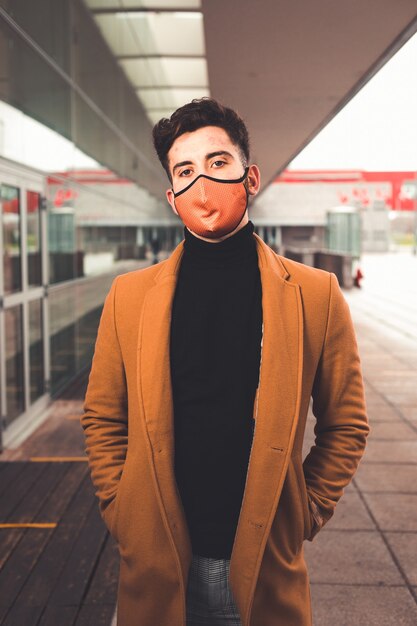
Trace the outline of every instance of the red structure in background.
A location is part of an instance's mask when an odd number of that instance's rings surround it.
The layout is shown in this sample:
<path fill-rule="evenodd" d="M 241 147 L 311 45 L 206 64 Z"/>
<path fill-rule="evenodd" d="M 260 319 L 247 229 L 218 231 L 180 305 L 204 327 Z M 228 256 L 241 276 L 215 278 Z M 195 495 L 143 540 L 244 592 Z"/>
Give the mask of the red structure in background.
<path fill-rule="evenodd" d="M 286 169 L 275 179 L 274 184 L 304 183 L 321 184 L 333 184 L 342 183 L 350 188 L 348 192 L 339 192 L 339 204 L 348 204 L 358 200 L 365 208 L 371 201 L 366 188 L 366 183 L 381 184 L 381 189 L 376 191 L 377 199 L 384 201 L 388 209 L 402 211 L 412 211 L 416 209 L 417 195 L 417 172 L 409 171 L 384 171 L 340 170 L 292 170 Z M 120 178 L 109 170 L 104 169 L 100 170 L 76 170 L 68 172 L 61 172 L 57 175 L 50 174 L 47 178 L 47 184 L 57 186 L 53 201 L 55 207 L 62 207 L 67 203 L 75 200 L 78 194 L 70 185 L 71 181 L 86 185 L 99 184 L 132 184 L 131 180 L 124 178 Z M 9 207 L 9 212 L 17 212 L 17 207 Z M 387 183 L 391 190 L 387 196 L 386 192 Z M 375 188 L 371 196 L 375 197 Z M 64 184 L 67 177 L 69 184 Z"/>
<path fill-rule="evenodd" d="M 359 200 L 363 206 L 367 206 L 370 201 L 366 188 L 366 183 L 380 183 L 389 184 L 392 192 L 388 195 L 380 188 L 380 199 L 385 202 L 388 209 L 402 211 L 412 211 L 416 209 L 417 186 L 417 173 L 412 171 L 375 172 L 356 170 L 290 170 L 286 169 L 274 182 L 275 184 L 304 183 L 313 183 L 329 184 L 342 183 L 351 185 L 351 193 L 339 193 L 340 204 L 347 204 Z"/>

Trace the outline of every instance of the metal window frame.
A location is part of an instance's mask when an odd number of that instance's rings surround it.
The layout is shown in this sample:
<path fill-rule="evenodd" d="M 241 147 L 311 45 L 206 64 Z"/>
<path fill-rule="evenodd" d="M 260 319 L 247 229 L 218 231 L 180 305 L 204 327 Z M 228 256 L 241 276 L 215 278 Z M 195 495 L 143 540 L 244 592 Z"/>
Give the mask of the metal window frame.
<path fill-rule="evenodd" d="M 18 188 L 20 193 L 20 244 L 22 283 L 22 291 L 8 295 L 4 294 L 3 258 L 0 259 L 0 344 L 5 347 L 5 311 L 17 305 L 22 305 L 24 412 L 6 426 L 7 405 L 6 390 L 6 354 L 4 348 L 0 353 L 0 407 L 1 411 L 0 430 L 0 451 L 11 442 L 16 446 L 21 438 L 37 426 L 36 418 L 50 402 L 50 352 L 49 331 L 48 290 L 49 273 L 48 265 L 47 212 L 45 208 L 45 177 L 29 168 L 0 159 L 0 183 Z M 29 306 L 33 300 L 41 300 L 43 349 L 44 393 L 34 401 L 30 401 L 30 363 Z M 41 285 L 28 287 L 27 206 L 27 191 L 39 193 L 39 216 L 40 220 L 39 241 L 41 256 Z M 0 223 L 0 249 L 3 249 L 3 227 Z"/>

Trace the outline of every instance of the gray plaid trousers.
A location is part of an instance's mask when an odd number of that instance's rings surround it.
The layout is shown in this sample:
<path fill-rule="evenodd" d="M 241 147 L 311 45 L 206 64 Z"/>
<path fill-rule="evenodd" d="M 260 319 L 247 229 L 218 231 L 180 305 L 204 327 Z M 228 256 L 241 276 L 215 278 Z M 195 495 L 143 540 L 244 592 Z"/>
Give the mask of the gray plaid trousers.
<path fill-rule="evenodd" d="M 188 581 L 186 598 L 187 616 L 186 626 L 241 626 L 241 622 L 229 583 L 229 576 L 230 560 L 209 558 L 193 554 Z"/>

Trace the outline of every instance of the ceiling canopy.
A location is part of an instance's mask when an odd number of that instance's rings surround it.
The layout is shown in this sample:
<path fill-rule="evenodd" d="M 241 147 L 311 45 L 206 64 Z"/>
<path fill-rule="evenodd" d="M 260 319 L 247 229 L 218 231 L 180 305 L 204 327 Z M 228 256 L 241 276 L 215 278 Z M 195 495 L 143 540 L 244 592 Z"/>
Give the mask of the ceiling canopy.
<path fill-rule="evenodd" d="M 160 118 L 168 116 L 178 107 L 194 98 L 209 95 L 238 110 L 247 123 L 251 135 L 252 159 L 260 165 L 264 188 L 288 164 L 417 30 L 417 9 L 415 0 L 347 0 L 341 3 L 330 0 L 201 0 L 86 0 L 105 39 L 131 83 L 148 115 L 150 127 Z"/>

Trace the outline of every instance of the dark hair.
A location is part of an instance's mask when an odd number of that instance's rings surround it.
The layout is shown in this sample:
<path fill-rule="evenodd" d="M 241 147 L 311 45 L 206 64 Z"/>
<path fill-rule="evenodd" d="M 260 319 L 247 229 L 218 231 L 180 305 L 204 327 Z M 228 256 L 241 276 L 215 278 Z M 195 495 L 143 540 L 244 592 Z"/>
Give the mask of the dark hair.
<path fill-rule="evenodd" d="M 154 146 L 159 159 L 171 182 L 172 180 L 168 162 L 168 153 L 175 140 L 181 135 L 187 132 L 192 132 L 206 126 L 217 126 L 225 130 L 233 144 L 238 147 L 243 165 L 247 166 L 250 156 L 249 137 L 247 128 L 241 117 L 232 109 L 224 106 L 212 98 L 205 97 L 200 99 L 195 99 L 176 110 L 169 119 L 163 117 L 153 128 L 152 134 Z"/>

